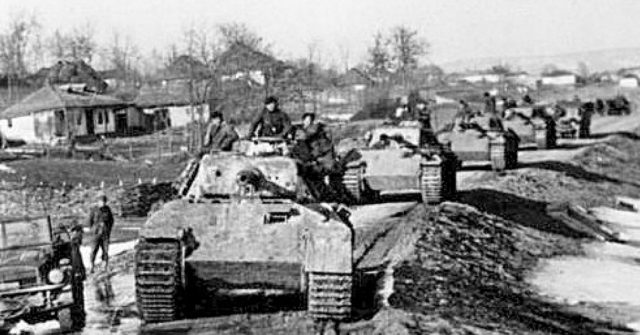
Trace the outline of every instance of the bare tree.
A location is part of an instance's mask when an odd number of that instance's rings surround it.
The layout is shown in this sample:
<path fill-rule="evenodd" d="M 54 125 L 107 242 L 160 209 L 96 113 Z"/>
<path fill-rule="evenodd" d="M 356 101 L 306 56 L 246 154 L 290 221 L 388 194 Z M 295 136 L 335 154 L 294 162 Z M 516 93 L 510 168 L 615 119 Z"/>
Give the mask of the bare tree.
<path fill-rule="evenodd" d="M 118 32 L 114 32 L 111 44 L 107 50 L 107 58 L 112 68 L 124 75 L 125 81 L 131 79 L 135 73 L 135 64 L 139 57 L 139 52 L 136 46 L 131 41 L 130 36 L 121 36 Z"/>
<path fill-rule="evenodd" d="M 554 64 L 549 63 L 549 64 L 544 65 L 542 69 L 542 73 L 543 75 L 550 74 L 556 71 L 558 71 L 558 67 Z"/>
<path fill-rule="evenodd" d="M 8 100 L 12 102 L 13 98 L 12 81 L 25 76 L 28 70 L 28 56 L 34 41 L 39 25 L 35 16 L 28 16 L 23 13 L 12 16 L 4 32 L 0 37 L 0 64 L 9 81 L 9 93 Z"/>
<path fill-rule="evenodd" d="M 393 28 L 391 34 L 391 45 L 393 52 L 393 58 L 396 68 L 402 76 L 403 85 L 406 85 L 406 79 L 407 75 L 418 66 L 419 58 L 427 54 L 428 47 L 428 43 L 419 37 L 417 30 L 415 30 L 405 26 L 398 26 Z"/>
<path fill-rule="evenodd" d="M 265 44 L 264 40 L 243 23 L 232 22 L 219 25 L 218 30 L 221 36 L 221 41 L 224 46 L 228 48 L 229 47 L 237 44 L 241 44 L 255 50 L 266 51 L 268 50 L 269 46 Z"/>
<path fill-rule="evenodd" d="M 373 40 L 373 44 L 368 50 L 369 57 L 368 62 L 369 72 L 376 76 L 379 76 L 385 73 L 389 70 L 391 63 L 391 57 L 389 51 L 389 44 L 388 40 L 384 38 L 382 34 L 379 32 L 374 35 Z"/>
<path fill-rule="evenodd" d="M 340 43 L 338 46 L 338 51 L 340 60 L 342 67 L 345 72 L 349 70 L 350 66 L 349 67 L 350 55 L 350 50 L 348 45 Z"/>
<path fill-rule="evenodd" d="M 96 44 L 94 40 L 94 29 L 90 23 L 87 23 L 81 26 L 75 27 L 70 32 L 64 32 L 56 30 L 49 39 L 48 44 L 51 56 L 57 59 L 63 59 L 82 60 L 90 64 L 96 50 Z"/>
<path fill-rule="evenodd" d="M 191 105 L 193 109 L 198 115 L 197 121 L 193 112 L 192 115 L 192 123 L 194 126 L 190 133 L 191 137 L 190 142 L 192 147 L 199 151 L 202 145 L 204 111 L 200 105 L 210 100 L 210 90 L 216 84 L 215 65 L 216 59 L 220 51 L 217 45 L 214 32 L 207 26 L 203 25 L 192 26 L 185 30 L 183 35 L 184 51 L 186 62 L 190 95 Z"/>
<path fill-rule="evenodd" d="M 588 79 L 590 75 L 590 72 L 588 67 L 586 63 L 581 61 L 577 65 L 577 72 L 580 77 L 586 79 Z"/>

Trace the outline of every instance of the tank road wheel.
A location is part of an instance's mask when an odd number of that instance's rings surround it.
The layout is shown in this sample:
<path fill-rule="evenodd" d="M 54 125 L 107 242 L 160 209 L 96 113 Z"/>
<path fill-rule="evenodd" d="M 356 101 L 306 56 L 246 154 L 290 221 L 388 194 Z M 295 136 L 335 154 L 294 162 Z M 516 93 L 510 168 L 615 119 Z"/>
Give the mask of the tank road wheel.
<path fill-rule="evenodd" d="M 181 307 L 184 280 L 183 261 L 183 253 L 179 240 L 169 240 L 153 241 L 141 240 L 136 248 L 135 263 L 136 297 L 138 308 L 144 321 L 153 323 L 171 321 L 181 317 Z"/>
<path fill-rule="evenodd" d="M 343 184 L 350 197 L 354 199 L 357 204 L 364 202 L 364 165 L 359 165 L 354 167 L 348 167 L 345 172 L 343 176 Z"/>
<path fill-rule="evenodd" d="M 507 151 L 506 138 L 502 135 L 494 139 L 490 139 L 489 144 L 489 156 L 492 170 L 497 171 L 502 171 L 506 169 L 507 165 Z"/>
<path fill-rule="evenodd" d="M 443 197 L 443 191 L 442 168 L 440 164 L 434 165 L 422 165 L 421 167 L 420 186 L 422 202 L 425 204 L 436 204 L 441 202 Z"/>
<path fill-rule="evenodd" d="M 352 304 L 352 275 L 347 273 L 330 273 L 308 272 L 308 310 L 311 316 L 316 320 L 344 320 L 350 317 Z"/>

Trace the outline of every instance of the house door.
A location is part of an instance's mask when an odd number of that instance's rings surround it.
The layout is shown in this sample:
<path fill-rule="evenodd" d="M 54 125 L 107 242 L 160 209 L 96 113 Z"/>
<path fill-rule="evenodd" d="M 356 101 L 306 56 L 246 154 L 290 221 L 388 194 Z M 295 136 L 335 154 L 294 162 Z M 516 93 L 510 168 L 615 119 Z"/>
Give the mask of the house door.
<path fill-rule="evenodd" d="M 94 119 L 93 110 L 89 109 L 85 110 L 85 115 L 86 125 L 87 135 L 93 135 L 94 133 Z"/>
<path fill-rule="evenodd" d="M 125 111 L 117 111 L 115 115 L 115 125 L 116 133 L 121 134 L 125 134 L 127 131 L 127 112 Z"/>

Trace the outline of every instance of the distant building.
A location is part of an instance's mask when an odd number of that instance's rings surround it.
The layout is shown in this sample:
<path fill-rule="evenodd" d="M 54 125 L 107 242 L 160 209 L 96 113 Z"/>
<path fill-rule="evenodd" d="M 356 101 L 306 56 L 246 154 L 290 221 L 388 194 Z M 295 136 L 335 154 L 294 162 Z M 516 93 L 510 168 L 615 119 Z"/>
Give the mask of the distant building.
<path fill-rule="evenodd" d="M 375 85 L 376 81 L 368 75 L 362 71 L 356 68 L 352 68 L 344 74 L 339 78 L 338 83 L 340 87 L 346 87 L 350 88 L 355 91 L 362 91 L 369 87 Z"/>
<path fill-rule="evenodd" d="M 202 116 L 208 118 L 209 104 L 204 101 L 196 101 L 192 99 L 192 95 L 190 89 L 190 84 L 188 80 L 165 80 L 160 83 L 155 85 L 147 84 L 140 89 L 138 96 L 134 99 L 133 104 L 149 117 L 146 127 L 152 130 L 156 130 L 163 129 L 167 127 L 179 127 L 184 126 Z"/>
<path fill-rule="evenodd" d="M 640 85 L 638 76 L 631 75 L 627 75 L 619 79 L 618 85 L 621 87 L 626 88 L 636 88 Z"/>
<path fill-rule="evenodd" d="M 558 70 L 542 75 L 541 82 L 542 85 L 557 86 L 566 86 L 575 85 L 577 82 L 577 75 L 568 71 Z"/>
<path fill-rule="evenodd" d="M 55 88 L 47 85 L 26 97 L 21 101 L 0 112 L 0 131 L 10 140 L 20 140 L 30 143 L 49 143 L 59 137 L 79 136 L 77 137 L 126 133 L 128 128 L 136 126 L 136 111 L 128 108 L 128 104 L 118 98 L 78 89 L 78 87 Z"/>
<path fill-rule="evenodd" d="M 505 77 L 501 74 L 493 73 L 474 73 L 472 74 L 467 74 L 463 75 L 461 79 L 469 83 L 498 83 Z"/>

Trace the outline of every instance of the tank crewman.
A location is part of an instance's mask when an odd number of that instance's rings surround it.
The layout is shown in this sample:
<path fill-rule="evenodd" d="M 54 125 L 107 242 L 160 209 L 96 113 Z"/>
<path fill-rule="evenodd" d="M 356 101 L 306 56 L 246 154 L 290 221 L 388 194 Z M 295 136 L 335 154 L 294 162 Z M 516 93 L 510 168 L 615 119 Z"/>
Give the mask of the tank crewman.
<path fill-rule="evenodd" d="M 460 106 L 459 107 L 458 116 L 462 121 L 462 123 L 469 123 L 473 117 L 473 111 L 469 105 L 466 101 L 461 99 L 459 102 Z"/>
<path fill-rule="evenodd" d="M 203 145 L 206 152 L 217 151 L 230 151 L 234 142 L 238 140 L 239 136 L 233 127 L 224 121 L 223 114 L 219 111 L 214 111 L 210 113 L 210 120 L 205 135 Z"/>
<path fill-rule="evenodd" d="M 525 94 L 523 98 L 523 100 L 522 98 L 524 104 L 532 105 L 534 104 L 534 100 L 527 94 Z"/>
<path fill-rule="evenodd" d="M 501 117 L 497 114 L 496 106 L 495 97 L 491 96 L 489 92 L 484 92 L 484 113 L 489 116 L 489 126 L 490 130 L 499 131 L 505 130 L 502 122 Z"/>
<path fill-rule="evenodd" d="M 437 142 L 431 120 L 432 111 L 428 108 L 428 102 L 420 99 L 416 103 L 415 112 L 418 122 L 419 120 L 420 126 L 419 147 L 424 147 L 429 144 L 433 144 Z"/>
<path fill-rule="evenodd" d="M 307 153 L 303 155 L 297 155 L 303 164 L 303 173 L 307 181 L 314 190 L 317 196 L 325 199 L 340 200 L 336 193 L 338 193 L 342 184 L 341 180 L 342 169 L 338 166 L 338 162 L 331 138 L 324 125 L 316 122 L 316 115 L 310 112 L 303 115 L 303 122 L 301 131 L 297 139 L 300 151 Z M 331 187 L 330 189 L 323 180 L 328 176 Z"/>
<path fill-rule="evenodd" d="M 265 99 L 265 107 L 252 121 L 249 128 L 248 137 L 250 138 L 254 136 L 265 137 L 276 137 L 285 138 L 291 131 L 292 127 L 290 119 L 288 115 L 280 110 L 278 105 L 278 101 L 276 97 L 271 96 Z"/>
<path fill-rule="evenodd" d="M 107 199 L 106 195 L 102 194 L 98 196 L 99 205 L 91 209 L 88 221 L 88 225 L 92 234 L 92 238 L 90 258 L 90 263 L 91 267 L 90 272 L 92 273 L 94 269 L 94 263 L 98 250 L 101 249 L 102 253 L 102 259 L 105 263 L 105 267 L 108 268 L 108 252 L 111 232 L 114 222 L 113 214 L 110 208 L 107 204 Z"/>

